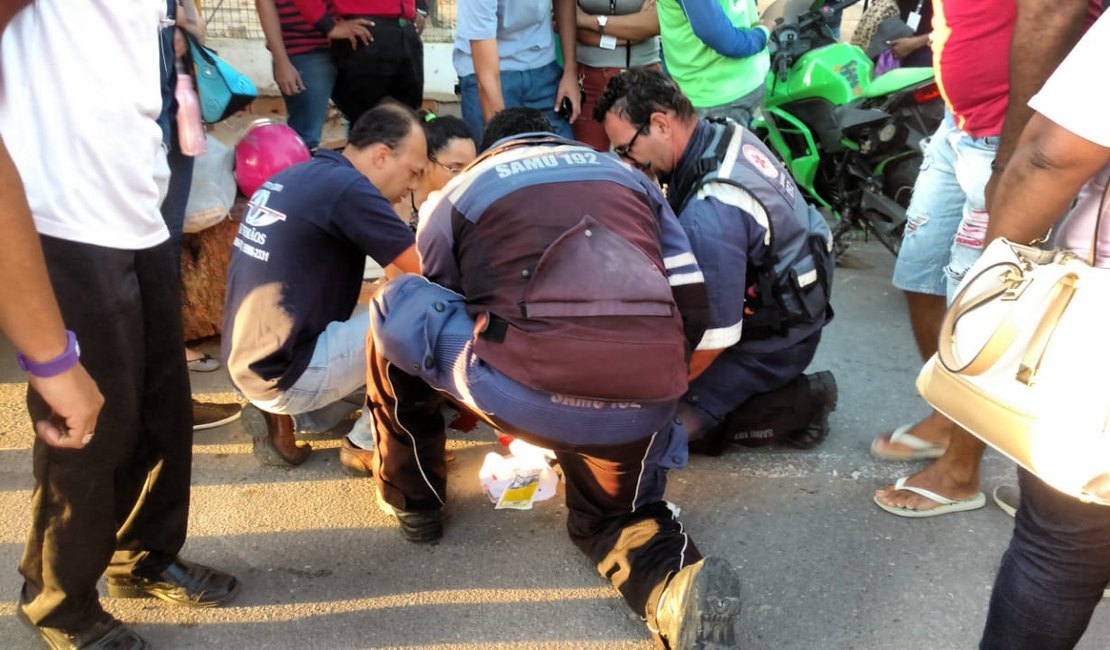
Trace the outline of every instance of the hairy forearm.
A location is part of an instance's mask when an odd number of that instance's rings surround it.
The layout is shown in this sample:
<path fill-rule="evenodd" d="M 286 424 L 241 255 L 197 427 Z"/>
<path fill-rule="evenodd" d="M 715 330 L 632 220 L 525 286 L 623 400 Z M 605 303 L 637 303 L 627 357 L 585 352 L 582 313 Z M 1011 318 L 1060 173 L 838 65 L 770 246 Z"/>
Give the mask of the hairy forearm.
<path fill-rule="evenodd" d="M 1006 166 L 1024 128 L 1033 113 L 1028 103 L 1078 40 L 1087 6 L 1087 0 L 1017 0 L 1017 17 L 1010 47 L 1009 86 L 1008 105 L 996 159 L 996 166 Z"/>
<path fill-rule="evenodd" d="M 1019 243 L 1030 242 L 1044 235 L 1065 211 L 1083 184 L 1110 161 L 1110 150 L 1076 135 L 1041 115 L 1034 113 L 1022 135 L 1000 180 L 986 235 L 986 242 L 1001 236 Z"/>

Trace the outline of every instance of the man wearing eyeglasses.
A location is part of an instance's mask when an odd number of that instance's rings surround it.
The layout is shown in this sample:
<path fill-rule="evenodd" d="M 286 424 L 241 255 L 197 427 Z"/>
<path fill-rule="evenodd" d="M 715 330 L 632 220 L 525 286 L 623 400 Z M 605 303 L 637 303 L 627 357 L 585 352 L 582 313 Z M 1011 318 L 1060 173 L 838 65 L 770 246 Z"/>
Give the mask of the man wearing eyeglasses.
<path fill-rule="evenodd" d="M 359 409 L 364 401 L 366 314 L 353 315 L 361 288 L 366 255 L 385 267 L 392 264 L 404 272 L 420 272 L 412 232 L 395 214 L 391 205 L 414 188 L 427 163 L 425 138 L 416 114 L 398 103 L 384 103 L 366 112 L 353 126 L 343 154 L 322 149 L 311 161 L 291 167 L 268 180 L 252 197 L 232 249 L 224 314 L 222 354 L 233 384 L 252 403 L 243 410 L 242 421 L 253 441 L 255 455 L 264 465 L 295 466 L 305 461 L 311 448 L 295 437 L 296 431 L 325 432 Z M 367 474 L 373 445 L 368 416 L 355 423 L 340 450 L 340 463 L 351 473 Z"/>
<path fill-rule="evenodd" d="M 690 358 L 690 384 L 678 410 L 695 449 L 719 455 L 731 441 L 751 446 L 780 442 L 802 448 L 814 447 L 827 437 L 829 413 L 835 409 L 837 390 L 832 373 L 803 374 L 814 355 L 823 327 L 833 316 L 829 302 L 833 265 L 830 230 L 820 214 L 807 204 L 788 173 L 755 136 L 734 122 L 700 120 L 689 100 L 671 80 L 652 70 L 629 70 L 610 80 L 593 116 L 603 124 L 618 156 L 668 185 L 668 200 L 690 239 L 693 252 L 704 272 L 709 296 L 710 324 Z"/>

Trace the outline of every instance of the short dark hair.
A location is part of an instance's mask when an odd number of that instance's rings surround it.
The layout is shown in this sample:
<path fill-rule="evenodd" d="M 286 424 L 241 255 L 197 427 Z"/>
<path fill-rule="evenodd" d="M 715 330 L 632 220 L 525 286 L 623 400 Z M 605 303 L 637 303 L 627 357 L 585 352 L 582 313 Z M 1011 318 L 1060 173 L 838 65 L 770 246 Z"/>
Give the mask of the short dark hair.
<path fill-rule="evenodd" d="M 394 149 L 416 128 L 420 128 L 420 122 L 415 112 L 408 107 L 399 103 L 387 100 L 380 103 L 361 115 L 350 129 L 348 140 L 350 146 L 360 149 L 380 143 Z"/>
<path fill-rule="evenodd" d="M 492 117 L 484 129 L 479 150 L 484 151 L 497 141 L 510 136 L 535 132 L 552 133 L 554 130 L 550 122 L 543 113 L 535 109 L 526 107 L 514 107 L 501 110 Z"/>
<path fill-rule="evenodd" d="M 606 114 L 612 111 L 635 125 L 643 125 L 649 123 L 652 113 L 672 111 L 683 121 L 695 117 L 695 111 L 690 101 L 672 80 L 655 70 L 641 68 L 627 70 L 610 79 L 593 112 L 593 119 L 599 123 L 604 122 Z"/>
<path fill-rule="evenodd" d="M 422 116 L 424 131 L 427 143 L 427 153 L 430 158 L 442 150 L 454 139 L 464 139 L 473 141 L 473 136 L 467 124 L 460 118 L 453 116 L 438 116 L 432 113 L 426 113 Z"/>

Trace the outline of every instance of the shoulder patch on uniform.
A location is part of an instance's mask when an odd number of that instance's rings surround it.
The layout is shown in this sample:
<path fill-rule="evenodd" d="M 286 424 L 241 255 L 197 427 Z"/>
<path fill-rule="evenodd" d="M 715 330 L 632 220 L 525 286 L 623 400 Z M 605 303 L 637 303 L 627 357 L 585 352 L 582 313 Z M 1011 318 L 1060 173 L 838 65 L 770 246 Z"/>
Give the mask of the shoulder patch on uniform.
<path fill-rule="evenodd" d="M 768 156 L 755 146 L 746 143 L 742 148 L 742 153 L 745 158 L 765 176 L 771 179 L 775 179 L 779 177 L 779 172 L 774 163 L 768 157 Z"/>

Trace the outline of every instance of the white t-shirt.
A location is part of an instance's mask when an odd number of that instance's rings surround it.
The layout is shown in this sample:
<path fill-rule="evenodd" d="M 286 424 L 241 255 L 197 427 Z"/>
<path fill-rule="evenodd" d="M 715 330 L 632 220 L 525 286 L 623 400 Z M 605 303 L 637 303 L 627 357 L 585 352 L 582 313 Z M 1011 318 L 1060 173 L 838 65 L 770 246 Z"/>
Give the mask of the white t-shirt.
<path fill-rule="evenodd" d="M 1062 127 L 1081 137 L 1104 147 L 1110 147 L 1110 122 L 1107 118 L 1107 111 L 1110 106 L 1110 89 L 1105 82 L 1105 67 L 1110 58 L 1110 14 L 1103 14 L 1089 30 L 1029 103 L 1032 108 Z M 1085 259 L 1088 254 L 1100 200 L 1110 177 L 1110 165 L 1094 175 L 1079 192 L 1076 204 L 1060 227 L 1055 237 L 1055 245 L 1075 252 Z M 1105 214 L 1099 240 L 1097 266 L 1110 268 L 1110 214 Z"/>
<path fill-rule="evenodd" d="M 161 108 L 159 65 L 159 27 L 166 14 L 165 0 L 38 0 L 18 14 L 0 38 L 0 132 L 20 172 L 39 234 L 117 249 L 145 249 L 165 241 L 169 236 L 159 210 L 169 176 L 158 118 Z"/>

